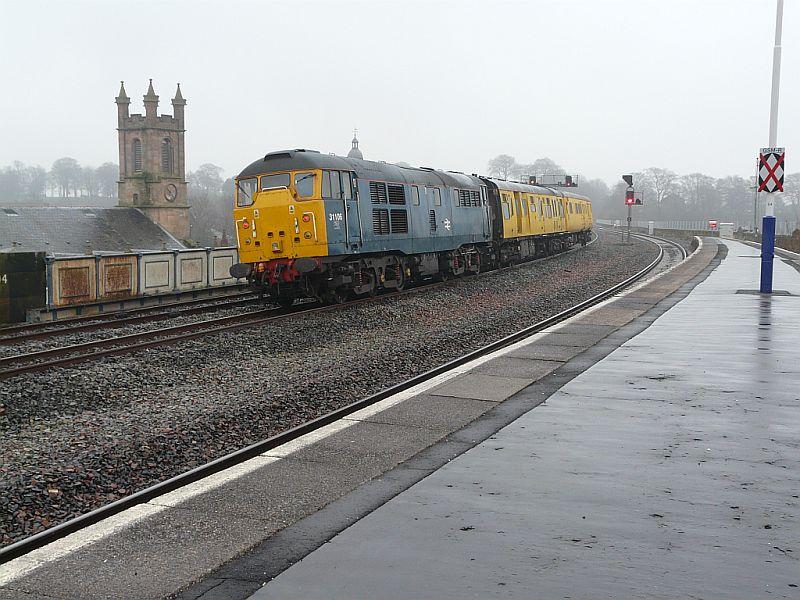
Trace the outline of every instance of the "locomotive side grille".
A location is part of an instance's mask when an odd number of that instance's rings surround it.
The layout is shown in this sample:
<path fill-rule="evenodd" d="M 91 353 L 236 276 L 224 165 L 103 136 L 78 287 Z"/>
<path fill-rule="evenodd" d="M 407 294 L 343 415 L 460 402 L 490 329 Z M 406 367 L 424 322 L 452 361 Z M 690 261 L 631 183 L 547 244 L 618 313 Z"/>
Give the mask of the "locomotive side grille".
<path fill-rule="evenodd" d="M 389 204 L 403 205 L 406 204 L 404 185 L 388 184 L 388 200 Z"/>
<path fill-rule="evenodd" d="M 437 227 L 436 214 L 434 210 L 430 210 L 429 213 L 429 217 L 430 231 L 434 233 L 437 229 Z"/>
<path fill-rule="evenodd" d="M 478 191 L 474 190 L 470 192 L 471 202 L 472 206 L 476 206 L 474 207 L 480 206 L 480 195 Z"/>
<path fill-rule="evenodd" d="M 391 211 L 391 233 L 408 233 L 408 218 L 406 210 L 392 209 Z"/>
<path fill-rule="evenodd" d="M 458 205 L 463 207 L 470 206 L 469 190 L 458 190 Z"/>
<path fill-rule="evenodd" d="M 374 182 L 370 182 L 370 197 L 373 204 L 383 204 L 387 203 L 387 195 L 386 184 L 382 182 L 376 182 L 372 181 Z"/>
<path fill-rule="evenodd" d="M 386 235 L 390 233 L 389 212 L 387 209 L 373 209 L 372 214 L 372 219 L 373 231 L 375 235 Z"/>

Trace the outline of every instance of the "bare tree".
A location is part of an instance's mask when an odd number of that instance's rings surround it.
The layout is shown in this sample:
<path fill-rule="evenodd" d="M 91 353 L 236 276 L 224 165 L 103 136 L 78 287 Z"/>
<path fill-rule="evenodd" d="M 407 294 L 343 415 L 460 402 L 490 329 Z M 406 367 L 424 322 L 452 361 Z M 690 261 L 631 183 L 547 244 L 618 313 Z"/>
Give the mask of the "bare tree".
<path fill-rule="evenodd" d="M 47 180 L 47 171 L 40 166 L 30 166 L 25 168 L 25 197 L 29 200 L 41 200 L 45 195 Z"/>
<path fill-rule="evenodd" d="M 89 197 L 97 197 L 99 194 L 99 183 L 96 174 L 96 169 L 90 166 L 82 167 L 81 180 L 81 185 L 82 191 L 85 191 Z"/>
<path fill-rule="evenodd" d="M 664 204 L 667 198 L 675 191 L 675 187 L 677 176 L 673 171 L 666 169 L 654 167 L 650 167 L 642 172 L 640 176 L 643 184 L 651 189 L 653 193 L 652 201 L 654 201 L 657 212 L 660 217 L 664 211 Z"/>
<path fill-rule="evenodd" d="M 111 198 L 116 197 L 118 192 L 117 182 L 119 175 L 119 165 L 110 162 L 106 162 L 97 167 L 96 172 L 96 177 L 99 193 L 103 196 Z"/>
<path fill-rule="evenodd" d="M 563 174 L 565 170 L 551 159 L 546 157 L 535 160 L 532 166 L 533 168 L 533 174 L 539 175 L 552 174 Z"/>
<path fill-rule="evenodd" d="M 488 169 L 490 174 L 507 180 L 513 172 L 516 164 L 514 157 L 506 154 L 501 154 L 488 162 Z"/>
<path fill-rule="evenodd" d="M 50 173 L 51 178 L 58 186 L 62 197 L 68 197 L 70 190 L 76 190 L 81 176 L 82 170 L 77 160 L 69 157 L 65 157 L 59 159 L 54 162 L 51 168 Z"/>
<path fill-rule="evenodd" d="M 188 198 L 191 209 L 190 213 L 191 233 L 192 240 L 196 243 L 206 246 L 212 246 L 219 243 L 220 239 L 231 236 L 233 229 L 232 225 L 233 203 L 233 179 L 223 180 L 221 176 L 222 168 L 209 163 L 200 166 L 197 170 L 188 174 Z"/>

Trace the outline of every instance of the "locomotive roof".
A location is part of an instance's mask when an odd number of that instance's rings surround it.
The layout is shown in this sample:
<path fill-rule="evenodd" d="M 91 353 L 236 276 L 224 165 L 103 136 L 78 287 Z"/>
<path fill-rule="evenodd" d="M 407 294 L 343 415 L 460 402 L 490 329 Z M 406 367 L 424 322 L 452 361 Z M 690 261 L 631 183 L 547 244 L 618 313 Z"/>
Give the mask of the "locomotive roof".
<path fill-rule="evenodd" d="M 543 186 L 533 185 L 491 178 L 487 178 L 495 184 L 500 190 L 515 191 L 544 195 L 555 196 L 581 200 L 590 201 L 590 199 L 584 196 L 566 190 L 551 188 Z"/>
<path fill-rule="evenodd" d="M 248 165 L 237 177 L 241 178 L 279 171 L 293 171 L 307 169 L 325 169 L 354 171 L 359 178 L 435 186 L 474 188 L 484 184 L 481 178 L 451 171 L 444 171 L 423 167 L 418 168 L 321 153 L 315 150 L 296 149 L 272 152 Z M 579 199 L 589 201 L 588 198 L 572 193 L 545 187 L 489 178 L 482 178 L 490 181 L 500 189 L 505 190 Z"/>
<path fill-rule="evenodd" d="M 313 150 L 297 149 L 270 153 L 246 167 L 237 177 L 240 178 L 278 171 L 313 169 L 328 169 L 354 171 L 359 178 L 426 185 L 454 187 L 477 187 L 483 184 L 479 178 L 455 172 L 448 172 L 427 168 L 419 168 L 400 166 L 388 163 L 323 154 Z"/>

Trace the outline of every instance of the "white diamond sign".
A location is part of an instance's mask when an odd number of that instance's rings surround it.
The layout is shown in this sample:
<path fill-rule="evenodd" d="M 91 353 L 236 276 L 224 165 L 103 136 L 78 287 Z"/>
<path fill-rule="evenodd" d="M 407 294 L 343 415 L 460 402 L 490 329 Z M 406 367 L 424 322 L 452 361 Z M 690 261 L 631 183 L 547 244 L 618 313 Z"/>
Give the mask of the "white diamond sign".
<path fill-rule="evenodd" d="M 784 166 L 785 148 L 761 148 L 759 158 L 758 185 L 758 192 L 765 191 L 768 193 L 779 192 L 783 192 L 784 174 Z"/>

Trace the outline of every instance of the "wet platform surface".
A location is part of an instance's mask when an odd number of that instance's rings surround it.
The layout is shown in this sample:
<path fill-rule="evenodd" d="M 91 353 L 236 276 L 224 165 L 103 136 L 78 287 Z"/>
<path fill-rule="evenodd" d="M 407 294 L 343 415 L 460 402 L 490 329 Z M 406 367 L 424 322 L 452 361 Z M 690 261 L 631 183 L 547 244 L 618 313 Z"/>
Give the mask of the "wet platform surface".
<path fill-rule="evenodd" d="M 775 287 L 791 294 L 770 297 L 736 292 L 758 285 L 758 250 L 729 241 L 727 257 L 675 305 L 658 311 L 658 299 L 682 284 L 665 278 L 561 331 L 548 344 L 527 346 L 431 392 L 431 396 L 463 398 L 488 404 L 512 390 L 517 393 L 493 410 L 516 404 L 537 406 L 362 518 L 273 579 L 253 595 L 253 599 L 380 598 L 800 598 L 800 292 L 800 273 L 780 260 L 775 260 Z M 478 421 L 450 438 L 451 443 L 468 442 L 480 436 Z M 251 567 L 266 556 L 251 556 Z"/>

